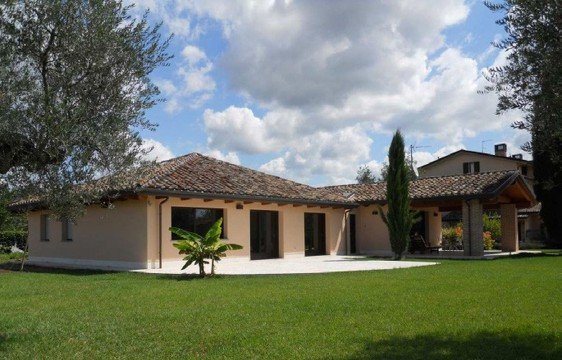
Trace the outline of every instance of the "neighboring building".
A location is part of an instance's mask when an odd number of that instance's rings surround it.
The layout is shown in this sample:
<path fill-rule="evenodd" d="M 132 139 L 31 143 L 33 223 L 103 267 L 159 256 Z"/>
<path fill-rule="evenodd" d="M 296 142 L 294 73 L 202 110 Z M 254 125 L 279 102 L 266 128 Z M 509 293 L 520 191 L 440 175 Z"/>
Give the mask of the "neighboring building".
<path fill-rule="evenodd" d="M 517 170 L 527 182 L 532 189 L 534 183 L 534 169 L 532 161 L 523 160 L 522 154 L 514 154 L 508 157 L 508 152 L 507 145 L 502 143 L 494 146 L 495 154 L 491 154 L 466 150 L 459 150 L 436 160 L 418 168 L 419 178 L 435 177 L 459 174 L 474 174 L 488 172 L 511 170 Z M 542 233 L 541 230 L 542 222 L 539 215 L 540 209 L 540 203 L 532 208 L 520 209 L 518 218 L 519 238 L 522 241 L 532 240 L 540 238 Z M 449 221 L 456 221 L 455 213 L 446 215 Z"/>
<path fill-rule="evenodd" d="M 391 254 L 387 230 L 378 213 L 380 205 L 385 209 L 385 183 L 335 186 L 316 188 L 201 155 L 194 153 L 157 164 L 141 178 L 131 177 L 119 191 L 120 197 L 110 209 L 91 204 L 76 224 L 57 222 L 38 200 L 12 204 L 12 208 L 26 209 L 28 216 L 29 262 L 34 264 L 96 268 L 140 269 L 179 266 L 182 258 L 173 246 L 173 237 L 167 228 L 175 226 L 203 234 L 217 218 L 224 218 L 224 238 L 243 246 L 243 250 L 229 253 L 229 257 L 250 260 L 331 254 Z M 534 197 L 523 178 L 515 170 L 492 173 L 448 176 L 415 180 L 411 185 L 412 206 L 424 215 L 417 229 L 433 246 L 441 241 L 441 209 L 463 209 L 463 215 L 471 225 L 464 234 L 464 255 L 479 256 L 483 254 L 482 229 L 482 209 L 497 206 L 502 212 L 502 225 L 505 231 L 504 250 L 517 251 L 516 208 L 533 206 Z"/>

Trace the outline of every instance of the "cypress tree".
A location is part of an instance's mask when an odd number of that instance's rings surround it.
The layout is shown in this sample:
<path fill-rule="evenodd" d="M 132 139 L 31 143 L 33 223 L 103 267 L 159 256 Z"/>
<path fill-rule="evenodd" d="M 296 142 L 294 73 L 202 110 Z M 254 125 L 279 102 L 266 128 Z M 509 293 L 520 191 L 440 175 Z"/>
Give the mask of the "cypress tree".
<path fill-rule="evenodd" d="M 408 166 L 405 161 L 404 140 L 399 130 L 397 130 L 393 137 L 388 154 L 389 160 L 386 187 L 386 194 L 388 206 L 388 210 L 385 215 L 383 209 L 379 207 L 379 212 L 388 229 L 391 246 L 395 260 L 402 259 L 409 243 L 409 234 L 414 221 L 414 215 L 410 208 L 409 184 L 410 180 Z"/>

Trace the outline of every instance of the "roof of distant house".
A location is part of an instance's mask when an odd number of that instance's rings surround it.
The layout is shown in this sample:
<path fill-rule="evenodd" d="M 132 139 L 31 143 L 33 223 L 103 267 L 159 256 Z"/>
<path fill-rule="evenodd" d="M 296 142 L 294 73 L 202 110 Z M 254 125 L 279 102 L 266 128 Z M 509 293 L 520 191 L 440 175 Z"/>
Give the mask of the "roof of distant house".
<path fill-rule="evenodd" d="M 527 164 L 532 166 L 532 161 L 521 159 L 516 158 L 509 156 L 503 156 L 492 154 L 487 153 L 461 149 L 445 156 L 439 158 L 433 161 L 422 166 L 418 167 L 418 169 L 423 169 L 427 167 L 431 166 L 443 161 L 443 160 L 448 159 L 462 153 L 466 153 L 475 155 L 479 155 L 489 157 L 497 158 L 510 161 L 514 161 Z"/>

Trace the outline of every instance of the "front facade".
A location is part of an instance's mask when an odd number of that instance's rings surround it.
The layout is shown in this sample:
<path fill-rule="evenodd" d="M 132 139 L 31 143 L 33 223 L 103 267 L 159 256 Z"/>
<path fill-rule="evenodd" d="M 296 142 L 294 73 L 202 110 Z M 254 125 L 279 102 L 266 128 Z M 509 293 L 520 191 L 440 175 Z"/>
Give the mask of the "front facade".
<path fill-rule="evenodd" d="M 49 216 L 47 210 L 33 211 L 28 214 L 30 263 L 55 264 L 84 267 L 136 269 L 179 266 L 181 258 L 173 244 L 172 234 L 168 230 L 171 225 L 197 231 L 206 231 L 217 214 L 224 218 L 223 237 L 230 242 L 242 245 L 243 249 L 228 254 L 228 258 L 235 258 L 243 260 L 305 256 L 305 252 L 316 255 L 331 254 L 345 254 L 345 209 L 295 204 L 269 204 L 257 202 L 210 199 L 184 199 L 177 197 L 141 196 L 137 198 L 114 202 L 112 209 L 89 206 L 85 215 L 74 224 L 68 225 Z M 305 221 L 312 215 L 324 218 L 324 226 L 305 233 Z M 182 212 L 195 221 L 200 220 L 200 228 L 190 227 L 190 221 L 181 219 Z M 72 226 L 72 239 L 62 235 L 66 226 Z M 311 239 L 317 238 L 317 246 L 307 246 Z M 48 221 L 47 231 L 40 231 L 45 225 Z"/>
<path fill-rule="evenodd" d="M 261 259 L 299 257 L 329 254 L 333 255 L 358 254 L 391 255 L 391 250 L 386 227 L 379 214 L 380 206 L 385 212 L 384 183 L 368 185 L 349 185 L 315 188 L 196 154 L 191 154 L 159 164 L 154 172 L 141 179 L 135 179 L 135 189 L 123 189 L 119 198 L 113 202 L 110 208 L 97 205 L 88 205 L 85 215 L 73 223 L 57 221 L 48 211 L 37 204 L 28 208 L 30 264 L 92 268 L 135 269 L 178 267 L 182 264 L 181 258 L 173 244 L 175 240 L 168 228 L 174 226 L 203 234 L 217 218 L 224 218 L 223 237 L 226 241 L 242 245 L 243 249 L 227 254 L 230 261 L 257 261 Z M 475 204 L 471 210 L 494 204 L 511 209 L 529 205 L 534 201 L 517 172 L 505 172 L 488 175 L 453 176 L 413 182 L 411 188 L 412 206 L 422 214 L 422 219 L 416 226 L 416 231 L 423 235 L 431 245 L 439 246 L 441 240 L 441 212 L 444 208 L 454 206 L 464 209 L 468 200 Z M 480 255 L 478 249 L 469 255 Z"/>

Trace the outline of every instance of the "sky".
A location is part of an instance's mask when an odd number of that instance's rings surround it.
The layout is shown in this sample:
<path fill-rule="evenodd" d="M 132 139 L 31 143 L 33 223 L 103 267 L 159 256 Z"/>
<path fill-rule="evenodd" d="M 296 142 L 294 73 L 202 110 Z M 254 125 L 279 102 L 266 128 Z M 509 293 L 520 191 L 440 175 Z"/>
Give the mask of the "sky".
<path fill-rule="evenodd" d="M 496 116 L 497 95 L 479 93 L 487 83 L 484 77 L 487 67 L 505 64 L 505 54 L 492 46 L 491 42 L 504 36 L 503 28 L 493 22 L 501 15 L 489 11 L 480 0 L 398 0 L 346 1 L 314 0 L 303 1 L 279 0 L 242 1 L 230 0 L 130 0 L 137 15 L 149 8 L 151 23 L 162 22 L 162 36 L 174 35 L 168 50 L 174 57 L 168 66 L 157 69 L 150 75 L 166 100 L 148 111 L 147 118 L 158 125 L 156 131 L 142 131 L 146 146 L 154 148 L 150 157 L 163 160 L 195 151 L 237 164 L 313 185 L 353 183 L 359 166 L 368 166 L 377 174 L 385 161 L 393 132 L 400 128 L 408 148 L 414 146 L 414 158 L 419 166 L 460 149 L 493 152 L 493 144 L 507 143 L 509 154 L 524 153 L 519 147 L 529 140 L 528 133 L 510 128 L 511 123 L 522 116 L 517 112 Z"/>

